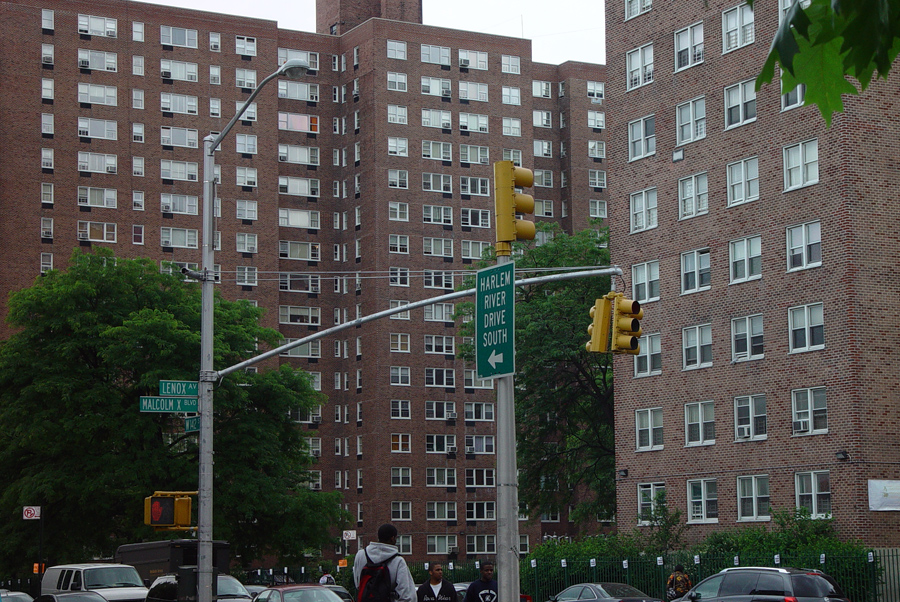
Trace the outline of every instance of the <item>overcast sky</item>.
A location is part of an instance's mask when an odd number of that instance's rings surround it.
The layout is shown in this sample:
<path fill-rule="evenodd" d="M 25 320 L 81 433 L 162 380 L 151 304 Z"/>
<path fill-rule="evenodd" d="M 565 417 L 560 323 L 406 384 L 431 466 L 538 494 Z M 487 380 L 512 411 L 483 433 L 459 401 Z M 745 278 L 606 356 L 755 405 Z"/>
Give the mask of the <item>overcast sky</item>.
<path fill-rule="evenodd" d="M 605 64 L 605 45 L 604 0 L 523 0 L 516 2 L 505 0 L 422 0 L 424 24 L 515 37 L 524 37 L 533 40 L 533 61 L 556 64 L 571 60 Z M 315 32 L 315 0 L 142 0 L 153 3 L 277 21 L 280 28 Z"/>

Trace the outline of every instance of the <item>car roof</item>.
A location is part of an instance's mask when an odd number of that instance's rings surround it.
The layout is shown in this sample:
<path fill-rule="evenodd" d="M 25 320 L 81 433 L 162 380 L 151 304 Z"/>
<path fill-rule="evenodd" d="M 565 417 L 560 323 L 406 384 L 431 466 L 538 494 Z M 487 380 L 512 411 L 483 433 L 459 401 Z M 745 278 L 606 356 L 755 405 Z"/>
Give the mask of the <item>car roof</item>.
<path fill-rule="evenodd" d="M 49 568 L 48 571 L 52 569 L 78 569 L 116 567 L 122 567 L 135 568 L 131 565 L 114 563 L 76 563 L 74 564 L 57 565 Z"/>
<path fill-rule="evenodd" d="M 811 569 L 788 567 L 770 567 L 748 566 L 746 567 L 729 567 L 721 570 L 720 573 L 724 573 L 737 571 L 748 570 L 778 572 L 784 574 L 824 574 L 823 572 L 817 569 Z"/>

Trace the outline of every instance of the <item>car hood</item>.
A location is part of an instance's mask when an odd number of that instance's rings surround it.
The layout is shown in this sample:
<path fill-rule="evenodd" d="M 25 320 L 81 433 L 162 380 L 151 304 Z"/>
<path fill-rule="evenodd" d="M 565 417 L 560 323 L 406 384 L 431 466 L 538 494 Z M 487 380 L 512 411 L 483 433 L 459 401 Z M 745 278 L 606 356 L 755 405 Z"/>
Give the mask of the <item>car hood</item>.
<path fill-rule="evenodd" d="M 142 600 L 146 598 L 148 591 L 147 587 L 121 587 L 99 588 L 93 588 L 89 591 L 93 591 L 102 596 L 107 600 L 114 602 L 125 600 L 134 600 L 138 599 Z"/>

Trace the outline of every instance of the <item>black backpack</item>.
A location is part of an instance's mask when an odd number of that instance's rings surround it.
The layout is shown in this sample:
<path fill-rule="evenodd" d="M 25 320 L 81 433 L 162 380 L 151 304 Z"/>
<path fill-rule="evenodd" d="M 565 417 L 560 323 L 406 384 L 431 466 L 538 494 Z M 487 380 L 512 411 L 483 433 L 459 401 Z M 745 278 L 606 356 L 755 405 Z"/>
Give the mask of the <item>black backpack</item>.
<path fill-rule="evenodd" d="M 387 564 L 397 556 L 397 553 L 391 556 L 380 563 L 373 563 L 365 549 L 364 551 L 367 562 L 360 574 L 357 602 L 391 602 L 393 590 L 391 576 Z"/>

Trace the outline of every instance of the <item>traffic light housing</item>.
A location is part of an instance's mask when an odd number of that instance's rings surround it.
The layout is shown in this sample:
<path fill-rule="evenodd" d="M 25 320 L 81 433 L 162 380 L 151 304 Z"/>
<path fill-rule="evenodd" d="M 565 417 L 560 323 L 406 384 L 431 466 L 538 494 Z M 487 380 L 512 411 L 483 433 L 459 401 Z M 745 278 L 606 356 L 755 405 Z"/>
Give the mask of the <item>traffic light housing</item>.
<path fill-rule="evenodd" d="M 496 242 L 501 243 L 510 243 L 516 240 L 531 240 L 535 238 L 536 230 L 534 222 L 516 218 L 516 213 L 529 214 L 534 212 L 534 200 L 532 196 L 527 194 L 516 192 L 515 188 L 528 188 L 533 186 L 534 176 L 531 170 L 515 166 L 512 161 L 494 162 L 494 170 L 496 234 Z"/>
<path fill-rule="evenodd" d="M 144 501 L 144 523 L 160 530 L 176 530 L 191 529 L 191 498 L 179 495 L 174 492 L 155 492 L 153 496 L 146 497 Z"/>
<path fill-rule="evenodd" d="M 595 305 L 590 308 L 589 314 L 592 319 L 592 323 L 587 327 L 587 331 L 592 338 L 585 345 L 585 349 L 589 352 L 604 353 L 608 351 L 609 347 L 610 316 L 611 304 L 609 297 L 605 296 L 596 300 Z"/>
<path fill-rule="evenodd" d="M 640 320 L 644 316 L 639 302 L 625 298 L 620 292 L 613 300 L 613 313 L 611 347 L 612 353 L 624 353 L 636 355 L 640 352 L 638 337 L 642 334 Z"/>

